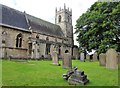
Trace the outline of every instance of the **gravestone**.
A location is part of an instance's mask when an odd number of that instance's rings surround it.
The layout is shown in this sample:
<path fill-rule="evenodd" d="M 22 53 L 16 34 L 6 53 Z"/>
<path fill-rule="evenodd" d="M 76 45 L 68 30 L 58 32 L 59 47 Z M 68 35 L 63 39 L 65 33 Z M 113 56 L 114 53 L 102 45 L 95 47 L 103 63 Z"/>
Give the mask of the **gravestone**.
<path fill-rule="evenodd" d="M 78 69 L 75 65 L 74 68 L 73 68 L 69 70 L 68 70 L 66 74 L 63 74 L 63 78 L 66 80 L 68 80 L 68 79 L 74 72 L 74 71 Z"/>
<path fill-rule="evenodd" d="M 75 85 L 78 84 L 83 84 L 84 85 L 88 83 L 90 81 L 87 79 L 87 75 L 84 74 L 84 71 L 76 70 L 75 70 L 73 74 L 68 78 L 68 83 L 71 84 Z"/>
<path fill-rule="evenodd" d="M 97 57 L 97 53 L 94 53 L 93 56 L 93 61 L 98 61 Z"/>
<path fill-rule="evenodd" d="M 79 58 L 79 54 L 80 56 L 79 49 L 77 46 L 74 46 L 73 51 L 73 56 L 77 61 Z"/>
<path fill-rule="evenodd" d="M 90 60 L 90 55 L 88 53 L 86 56 L 87 61 L 88 60 Z"/>
<path fill-rule="evenodd" d="M 56 46 L 55 45 L 52 53 L 52 64 L 57 65 L 59 65 L 58 54 L 58 47 Z"/>
<path fill-rule="evenodd" d="M 63 64 L 63 68 L 67 68 L 71 69 L 72 67 L 72 63 L 71 56 L 68 50 L 65 50 L 65 52 L 63 58 L 63 62 L 62 60 Z"/>
<path fill-rule="evenodd" d="M 106 54 L 105 53 L 101 53 L 99 56 L 99 60 L 100 66 L 106 66 Z"/>
<path fill-rule="evenodd" d="M 80 56 L 80 61 L 84 61 L 85 58 L 84 53 L 81 53 Z"/>
<path fill-rule="evenodd" d="M 52 64 L 57 65 L 59 65 L 58 56 L 57 52 L 54 51 L 52 55 Z"/>
<path fill-rule="evenodd" d="M 120 52 L 118 52 L 118 57 L 117 55 L 118 60 L 118 64 L 120 64 Z"/>
<path fill-rule="evenodd" d="M 90 81 L 87 79 L 87 75 L 84 74 L 84 71 L 77 70 L 77 67 L 75 67 L 71 69 L 66 73 L 68 74 L 63 74 L 63 78 L 66 80 L 68 80 L 68 83 L 71 84 L 75 85 L 78 84 L 83 84 L 84 85 L 88 83 Z"/>
<path fill-rule="evenodd" d="M 111 69 L 117 69 L 118 68 L 117 61 L 117 55 L 118 55 L 116 51 L 113 49 L 109 49 L 106 53 L 106 68 Z"/>

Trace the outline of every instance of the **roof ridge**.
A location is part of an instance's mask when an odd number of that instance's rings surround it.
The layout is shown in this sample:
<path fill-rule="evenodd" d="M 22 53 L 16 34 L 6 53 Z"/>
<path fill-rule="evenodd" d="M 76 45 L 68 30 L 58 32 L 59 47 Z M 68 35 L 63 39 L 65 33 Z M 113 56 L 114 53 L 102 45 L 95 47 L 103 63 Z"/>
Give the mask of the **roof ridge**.
<path fill-rule="evenodd" d="M 23 14 L 25 13 L 21 11 L 12 7 L 7 6 L 3 4 L 0 4 L 2 7 L 6 7 L 7 9 L 11 9 L 18 12 L 22 14 Z"/>
<path fill-rule="evenodd" d="M 1 7 L 2 5 L 2 12 L 3 10 L 2 16 L 5 18 L 2 20 L 2 24 L 3 23 L 17 27 L 23 28 L 29 30 L 27 29 L 33 28 L 34 31 L 43 32 L 47 34 L 55 35 L 60 36 L 64 36 L 64 35 L 60 26 L 47 21 L 37 17 L 31 15 L 25 12 L 20 11 L 10 7 L 3 5 L 0 4 Z"/>
<path fill-rule="evenodd" d="M 31 15 L 27 13 L 25 14 L 29 16 L 30 16 L 38 20 L 46 23 L 49 24 L 56 26 L 60 26 L 58 25 L 53 23 L 46 20 L 44 20 L 38 17 Z"/>

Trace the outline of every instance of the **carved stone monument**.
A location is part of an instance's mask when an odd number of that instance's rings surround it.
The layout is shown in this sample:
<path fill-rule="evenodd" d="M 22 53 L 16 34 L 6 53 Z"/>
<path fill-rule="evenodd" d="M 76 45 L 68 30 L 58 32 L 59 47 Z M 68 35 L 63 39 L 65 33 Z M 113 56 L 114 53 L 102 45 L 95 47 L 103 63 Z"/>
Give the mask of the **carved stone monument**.
<path fill-rule="evenodd" d="M 106 68 L 111 69 L 117 69 L 118 68 L 117 61 L 118 63 L 117 59 L 118 53 L 113 49 L 109 49 L 106 53 Z"/>
<path fill-rule="evenodd" d="M 87 79 L 87 75 L 84 74 L 84 71 L 77 70 L 77 67 L 74 67 L 74 68 L 68 71 L 67 74 L 63 74 L 63 78 L 66 80 L 68 80 L 68 83 L 71 84 L 75 85 L 78 84 L 83 84 L 84 85 L 88 83 L 90 81 Z"/>
<path fill-rule="evenodd" d="M 99 56 L 99 60 L 100 66 L 106 66 L 106 54 L 105 53 L 101 53 Z"/>
<path fill-rule="evenodd" d="M 84 74 L 84 71 L 82 71 L 76 70 L 68 79 L 69 84 L 83 84 L 84 85 L 88 83 L 90 81 L 87 79 L 87 75 Z"/>
<path fill-rule="evenodd" d="M 63 62 L 62 60 L 63 64 L 63 68 L 67 68 L 71 69 L 72 67 L 72 63 L 71 56 L 68 50 L 66 50 L 63 57 Z"/>

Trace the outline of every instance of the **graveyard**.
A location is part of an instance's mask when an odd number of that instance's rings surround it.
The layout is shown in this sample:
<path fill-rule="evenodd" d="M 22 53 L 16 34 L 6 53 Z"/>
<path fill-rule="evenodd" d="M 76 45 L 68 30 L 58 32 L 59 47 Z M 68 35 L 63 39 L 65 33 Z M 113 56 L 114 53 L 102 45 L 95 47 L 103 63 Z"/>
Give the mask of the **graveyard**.
<path fill-rule="evenodd" d="M 3 86 L 75 86 L 73 85 L 69 85 L 67 81 L 62 78 L 62 75 L 68 71 L 68 69 L 64 69 L 62 68 L 62 61 L 59 61 L 59 62 L 61 65 L 61 66 L 53 65 L 51 60 L 49 61 L 45 61 L 39 60 L 41 61 L 32 60 L 24 61 L 20 60 L 20 61 L 15 60 L 9 61 L 11 60 L 1 60 L 2 62 L 2 82 Z M 90 61 L 82 62 L 79 60 L 72 60 L 72 67 L 75 66 L 77 66 L 79 70 L 84 71 L 87 76 L 87 78 L 91 81 L 86 85 L 82 85 L 80 84 L 76 86 L 117 86 L 118 84 L 118 70 L 116 69 L 111 69 L 113 70 L 108 69 L 105 67 L 100 65 L 98 61 L 92 62 Z"/>
<path fill-rule="evenodd" d="M 16 47 L 12 46 L 8 47 L 9 43 L 7 45 L 7 39 L 9 34 L 4 31 L 1 33 L 3 37 L 1 45 L 1 52 L 2 50 L 0 61 L 0 66 L 2 66 L 2 70 L 0 67 L 0 77 L 2 75 L 2 86 L 88 86 L 97 86 L 106 87 L 110 86 L 114 87 L 118 87 L 119 85 L 118 81 L 120 81 L 119 73 L 120 71 L 120 29 L 120 20 L 119 20 L 120 4 L 118 3 L 103 3 L 95 2 L 87 11 L 87 12 L 81 15 L 76 21 L 75 30 L 76 28 L 75 34 L 78 34 L 76 41 L 79 43 L 79 47 L 74 46 L 73 36 L 72 17 L 72 11 L 66 10 L 66 6 L 64 4 L 64 10 L 60 9 L 60 13 L 56 10 L 56 15 L 55 19 L 59 19 L 57 24 L 53 26 L 53 24 L 49 24 L 43 21 L 43 29 L 46 28 L 46 31 L 49 27 L 49 25 L 52 25 L 52 29 L 56 30 L 56 31 L 50 31 L 51 35 L 47 34 L 42 35 L 35 32 L 40 28 L 42 28 L 41 23 L 41 19 L 39 23 L 34 17 L 35 21 L 34 23 L 33 17 L 29 16 L 27 22 L 29 21 L 33 24 L 26 24 L 31 27 L 28 27 L 31 29 L 29 34 L 23 34 L 29 39 L 24 39 L 24 42 L 22 42 L 23 37 L 21 33 L 14 37 L 14 42 L 16 38 Z M 64 36 L 61 33 L 59 37 L 56 33 L 57 31 L 56 27 L 61 27 Z M 22 47 L 22 43 L 29 46 Z M 91 54 L 89 54 L 93 51 L 95 51 Z M 35 31 L 31 30 L 34 29 L 35 27 Z M 30 34 L 35 34 L 33 35 Z"/>

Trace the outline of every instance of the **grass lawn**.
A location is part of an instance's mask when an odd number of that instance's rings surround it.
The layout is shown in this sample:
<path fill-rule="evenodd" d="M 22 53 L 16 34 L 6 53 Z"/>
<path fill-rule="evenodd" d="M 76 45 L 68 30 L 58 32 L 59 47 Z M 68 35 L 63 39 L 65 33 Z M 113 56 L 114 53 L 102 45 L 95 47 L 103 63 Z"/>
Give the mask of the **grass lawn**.
<path fill-rule="evenodd" d="M 66 73 L 67 71 L 67 69 L 63 69 L 62 66 L 55 66 L 51 64 L 53 62 L 51 61 L 36 61 L 20 62 L 4 60 L 2 60 L 2 80 L 3 86 L 69 86 L 68 82 L 66 81 L 62 78 L 62 74 Z M 91 82 L 87 85 L 85 86 L 117 86 L 118 84 L 118 70 L 111 70 L 107 69 L 104 67 L 99 66 L 99 62 L 81 62 L 77 60 L 73 60 L 72 62 L 73 66 L 77 66 L 79 70 L 83 70 L 88 77 L 88 78 L 90 81 Z M 60 63 L 62 64 L 61 60 Z"/>

